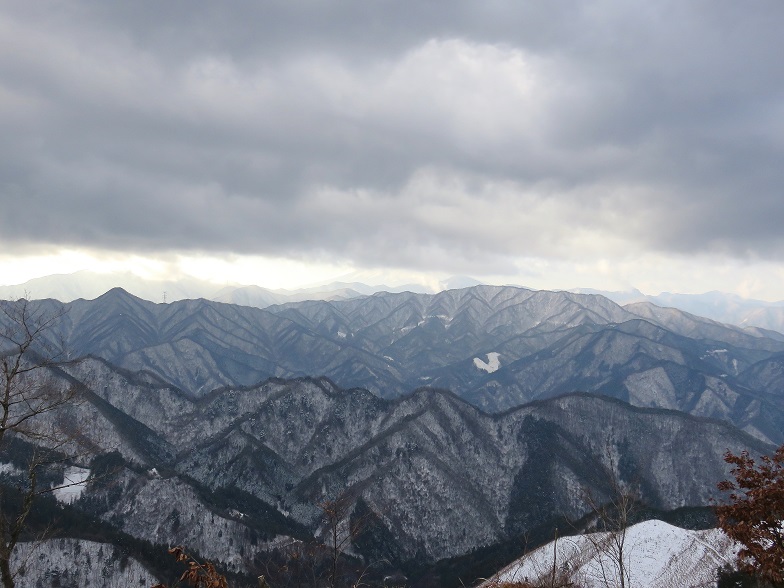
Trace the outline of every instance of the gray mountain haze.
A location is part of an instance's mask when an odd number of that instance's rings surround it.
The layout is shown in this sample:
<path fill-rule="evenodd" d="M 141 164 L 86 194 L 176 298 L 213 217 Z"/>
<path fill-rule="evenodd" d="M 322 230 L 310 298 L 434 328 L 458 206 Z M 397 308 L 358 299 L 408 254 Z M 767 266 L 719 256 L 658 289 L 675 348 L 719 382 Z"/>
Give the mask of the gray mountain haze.
<path fill-rule="evenodd" d="M 200 397 L 221 386 L 248 386 L 270 377 L 328 376 L 341 387 L 363 387 L 384 398 L 395 398 L 423 385 L 448 389 L 484 410 L 500 411 L 537 399 L 575 391 L 600 392 L 638 405 L 680 410 L 700 416 L 726 419 L 761 439 L 780 443 L 784 412 L 775 378 L 784 356 L 784 339 L 644 303 L 621 307 L 601 296 L 537 291 L 511 287 L 478 286 L 436 294 L 382 293 L 344 300 L 291 303 L 260 309 L 200 300 L 181 301 L 165 305 L 147 302 L 116 289 L 92 301 L 78 300 L 63 306 L 67 311 L 59 335 L 71 357 L 98 356 L 126 370 L 143 373 Z M 58 308 L 60 302 L 44 302 Z"/>
<path fill-rule="evenodd" d="M 80 298 L 93 299 L 113 288 L 119 287 L 143 299 L 158 302 L 201 298 L 261 308 L 286 302 L 323 299 L 342 299 L 382 292 L 403 292 L 434 293 L 441 290 L 479 285 L 480 281 L 464 276 L 455 276 L 429 284 L 411 283 L 398 286 L 370 285 L 355 281 L 332 281 L 317 285 L 293 289 L 270 289 L 255 285 L 226 284 L 220 285 L 213 282 L 191 278 L 183 278 L 166 280 L 142 278 L 131 272 L 120 273 L 114 272 L 101 273 L 84 270 L 69 274 L 59 274 L 35 278 L 19 284 L 0 286 L 0 299 L 16 299 L 22 297 L 39 298 L 51 298 L 64 302 L 69 302 Z"/>
<path fill-rule="evenodd" d="M 264 308 L 272 305 L 311 300 L 341 300 L 383 292 L 399 293 L 406 292 L 435 294 L 440 291 L 482 285 L 478 280 L 465 276 L 455 276 L 428 284 L 412 283 L 399 286 L 373 285 L 355 281 L 333 281 L 313 286 L 294 289 L 269 289 L 257 285 L 219 284 L 193 278 L 165 280 L 144 279 L 132 273 L 98 273 L 85 270 L 76 273 L 45 276 L 14 285 L 0 286 L 0 299 L 13 299 L 25 296 L 35 298 L 53 298 L 67 303 L 79 298 L 94 299 L 117 286 L 143 299 L 158 302 L 201 298 L 245 306 Z M 647 301 L 662 307 L 670 307 L 724 323 L 747 327 L 755 327 L 784 333 L 784 302 L 769 302 L 744 298 L 729 293 L 711 292 L 700 294 L 672 294 L 646 295 L 638 290 L 623 291 L 604 291 L 578 287 L 569 291 L 582 294 L 596 294 L 606 297 L 620 305 Z"/>
<path fill-rule="evenodd" d="M 737 295 L 715 291 L 702 294 L 681 294 L 664 292 L 658 295 L 646 295 L 636 289 L 626 292 L 611 292 L 581 288 L 572 290 L 577 293 L 596 294 L 602 295 L 621 305 L 646 301 L 662 307 L 677 308 L 695 315 L 712 319 L 719 322 L 743 326 L 757 327 L 784 333 L 784 301 L 772 302 L 743 298 Z"/>
<path fill-rule="evenodd" d="M 52 275 L 32 279 L 20 284 L 0 286 L 0 299 L 16 299 L 22 297 L 43 299 L 49 297 L 66 303 L 78 299 L 94 299 L 112 288 L 120 287 L 144 299 L 157 302 L 164 302 L 164 295 L 168 301 L 195 298 L 212 298 L 224 287 L 210 282 L 189 278 L 169 280 L 153 280 L 142 278 L 131 272 L 100 273 L 86 270 L 73 273 Z"/>

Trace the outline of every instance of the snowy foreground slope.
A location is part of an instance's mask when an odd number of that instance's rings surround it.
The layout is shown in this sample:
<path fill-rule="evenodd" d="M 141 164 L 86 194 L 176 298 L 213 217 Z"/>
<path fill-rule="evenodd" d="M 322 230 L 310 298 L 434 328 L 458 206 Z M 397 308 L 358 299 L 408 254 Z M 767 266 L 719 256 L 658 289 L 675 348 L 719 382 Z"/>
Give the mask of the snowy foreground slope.
<path fill-rule="evenodd" d="M 649 588 L 692 588 L 715 585 L 717 568 L 734 562 L 737 546 L 719 529 L 696 531 L 687 530 L 656 520 L 650 520 L 628 527 L 624 546 L 626 566 L 628 570 L 628 585 Z M 565 537 L 558 540 L 556 550 L 556 569 L 559 574 L 568 572 L 575 585 L 585 588 L 595 588 L 619 585 L 617 568 L 608 548 L 601 549 L 602 541 L 607 539 L 607 533 L 596 533 L 589 535 Z M 500 583 L 527 580 L 535 583 L 538 579 L 550 578 L 553 568 L 553 543 L 551 542 L 514 562 L 489 580 L 482 584 L 480 588 L 490 588 Z"/>

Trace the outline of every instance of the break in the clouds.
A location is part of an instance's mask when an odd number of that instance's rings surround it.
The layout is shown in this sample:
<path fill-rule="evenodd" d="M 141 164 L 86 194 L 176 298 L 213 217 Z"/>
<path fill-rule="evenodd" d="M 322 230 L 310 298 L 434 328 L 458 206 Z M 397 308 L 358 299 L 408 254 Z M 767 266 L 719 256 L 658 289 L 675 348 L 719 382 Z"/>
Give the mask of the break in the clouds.
<path fill-rule="evenodd" d="M 362 267 L 390 267 L 453 273 L 515 274 L 526 260 L 550 260 L 556 264 L 697 256 L 784 263 L 784 39 L 782 2 L 494 2 L 95 2 L 0 3 L 0 202 L 0 240 L 7 251 L 73 248 L 141 255 L 214 253 L 325 260 Z"/>

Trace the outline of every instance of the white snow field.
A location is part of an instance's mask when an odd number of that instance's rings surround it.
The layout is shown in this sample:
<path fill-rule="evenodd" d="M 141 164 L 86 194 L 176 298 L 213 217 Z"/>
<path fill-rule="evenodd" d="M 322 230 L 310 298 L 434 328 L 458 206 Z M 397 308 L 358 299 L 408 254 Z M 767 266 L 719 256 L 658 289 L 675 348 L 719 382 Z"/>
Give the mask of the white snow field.
<path fill-rule="evenodd" d="M 496 352 L 492 352 L 487 354 L 487 363 L 479 358 L 474 358 L 473 362 L 476 368 L 487 372 L 488 373 L 492 373 L 498 370 L 500 366 L 500 360 L 499 362 L 500 353 Z"/>
<path fill-rule="evenodd" d="M 638 588 L 691 588 L 715 586 L 717 569 L 726 564 L 733 565 L 737 551 L 737 545 L 719 529 L 692 531 L 673 526 L 658 520 L 649 520 L 627 528 L 624 546 L 624 562 L 628 572 L 626 585 Z M 609 533 L 595 533 L 590 535 L 569 536 L 558 539 L 555 549 L 552 542 L 522 557 L 482 584 L 481 588 L 490 588 L 503 582 L 528 581 L 535 582 L 552 576 L 554 550 L 556 574 L 569 574 L 576 585 L 585 588 L 603 588 L 620 586 L 618 570 L 610 548 L 606 545 Z"/>

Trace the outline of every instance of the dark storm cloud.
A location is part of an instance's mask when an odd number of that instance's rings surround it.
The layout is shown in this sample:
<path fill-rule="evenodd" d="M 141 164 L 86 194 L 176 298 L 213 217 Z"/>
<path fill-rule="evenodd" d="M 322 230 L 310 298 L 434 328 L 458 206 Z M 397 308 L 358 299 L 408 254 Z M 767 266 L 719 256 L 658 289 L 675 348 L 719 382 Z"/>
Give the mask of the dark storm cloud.
<path fill-rule="evenodd" d="M 7 243 L 72 245 L 141 252 L 201 250 L 295 256 L 326 255 L 366 264 L 470 271 L 478 267 L 502 270 L 521 256 L 572 258 L 623 251 L 720 252 L 735 256 L 783 257 L 784 77 L 781 3 L 683 2 L 476 3 L 396 2 L 234 2 L 85 2 L 4 4 L 0 10 L 0 118 L 0 204 L 19 213 L 0 216 L 0 238 Z"/>

